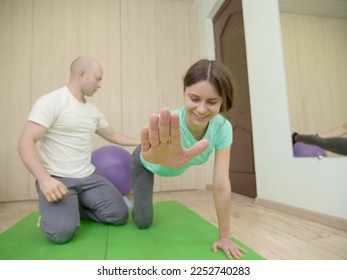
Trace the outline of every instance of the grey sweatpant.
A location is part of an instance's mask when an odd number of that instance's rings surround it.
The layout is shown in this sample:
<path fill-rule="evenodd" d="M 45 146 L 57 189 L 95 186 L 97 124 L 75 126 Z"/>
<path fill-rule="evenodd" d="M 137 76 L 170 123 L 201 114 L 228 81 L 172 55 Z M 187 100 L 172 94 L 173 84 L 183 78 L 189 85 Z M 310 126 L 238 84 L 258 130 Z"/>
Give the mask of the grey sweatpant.
<path fill-rule="evenodd" d="M 132 155 L 131 166 L 132 187 L 134 202 L 133 210 L 132 214 L 134 222 L 138 228 L 143 229 L 147 228 L 151 225 L 153 217 L 153 204 L 152 200 L 153 192 L 154 178 L 154 174 L 145 168 L 142 163 L 140 159 L 141 149 L 141 145 L 137 146 Z"/>
<path fill-rule="evenodd" d="M 71 178 L 53 177 L 66 185 L 69 190 L 69 195 L 62 200 L 54 203 L 48 202 L 41 192 L 37 183 L 36 184 L 39 196 L 40 226 L 41 229 L 49 239 L 56 243 L 64 243 L 72 239 L 76 231 L 80 225 L 80 218 L 87 219 L 99 222 L 117 225 L 125 224 L 128 219 L 128 209 L 122 195 L 114 185 L 96 172 L 85 178 Z"/>

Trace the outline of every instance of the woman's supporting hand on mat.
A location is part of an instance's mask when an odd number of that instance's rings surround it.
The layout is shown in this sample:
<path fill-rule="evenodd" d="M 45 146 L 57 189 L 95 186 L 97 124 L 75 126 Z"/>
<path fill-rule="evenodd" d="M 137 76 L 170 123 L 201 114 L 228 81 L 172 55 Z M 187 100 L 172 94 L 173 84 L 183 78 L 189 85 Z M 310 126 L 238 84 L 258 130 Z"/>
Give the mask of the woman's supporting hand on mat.
<path fill-rule="evenodd" d="M 242 258 L 242 253 L 247 253 L 247 251 L 239 246 L 237 245 L 229 239 L 227 238 L 222 238 L 213 244 L 212 249 L 216 254 L 218 250 L 218 249 L 222 249 L 229 259 L 235 258 L 238 259 Z"/>

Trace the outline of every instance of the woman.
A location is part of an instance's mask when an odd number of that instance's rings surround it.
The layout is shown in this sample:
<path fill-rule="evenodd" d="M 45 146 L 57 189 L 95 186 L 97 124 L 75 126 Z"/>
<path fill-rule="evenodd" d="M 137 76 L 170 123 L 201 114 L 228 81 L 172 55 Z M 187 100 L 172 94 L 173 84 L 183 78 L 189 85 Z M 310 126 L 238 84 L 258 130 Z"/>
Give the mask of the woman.
<path fill-rule="evenodd" d="M 135 224 L 140 228 L 146 228 L 151 225 L 153 216 L 152 194 L 153 190 L 154 174 L 161 176 L 178 176 L 183 173 L 191 166 L 205 163 L 213 151 L 215 152 L 213 183 L 213 193 L 218 220 L 219 230 L 219 237 L 212 247 L 214 252 L 221 248 L 229 258 L 241 258 L 246 251 L 235 244 L 230 239 L 230 217 L 231 189 L 229 177 L 229 166 L 230 148 L 232 141 L 232 126 L 220 113 L 224 113 L 231 109 L 233 102 L 233 87 L 229 73 L 225 67 L 217 62 L 203 59 L 192 65 L 187 72 L 183 80 L 184 98 L 184 107 L 178 109 L 171 112 L 166 108 L 162 109 L 159 115 L 154 115 L 150 117 L 149 127 L 145 127 L 141 133 L 141 145 L 136 148 L 132 157 L 132 174 L 134 201 L 133 216 Z"/>

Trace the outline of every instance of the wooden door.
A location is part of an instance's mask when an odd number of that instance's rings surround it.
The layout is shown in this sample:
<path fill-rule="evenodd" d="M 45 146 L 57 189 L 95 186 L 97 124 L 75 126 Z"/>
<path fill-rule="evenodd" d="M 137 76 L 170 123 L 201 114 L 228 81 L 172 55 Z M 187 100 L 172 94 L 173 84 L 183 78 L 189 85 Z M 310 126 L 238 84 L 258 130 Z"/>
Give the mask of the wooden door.
<path fill-rule="evenodd" d="M 233 126 L 233 143 L 231 148 L 230 161 L 230 179 L 233 192 L 252 197 L 256 197 L 256 181 L 254 163 L 251 112 L 249 94 L 246 52 L 242 8 L 241 0 L 226 0 L 216 15 L 213 19 L 216 50 L 216 59 L 222 62 L 228 67 L 231 72 L 236 88 L 235 100 L 233 109 L 228 113 L 227 117 L 231 122 Z"/>

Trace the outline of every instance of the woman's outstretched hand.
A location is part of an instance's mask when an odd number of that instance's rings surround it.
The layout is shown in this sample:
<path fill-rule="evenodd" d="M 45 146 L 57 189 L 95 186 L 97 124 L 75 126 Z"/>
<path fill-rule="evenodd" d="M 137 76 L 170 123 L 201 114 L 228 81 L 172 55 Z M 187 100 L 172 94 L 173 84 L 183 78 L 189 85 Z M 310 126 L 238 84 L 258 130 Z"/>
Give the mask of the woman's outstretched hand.
<path fill-rule="evenodd" d="M 149 126 L 142 129 L 141 134 L 142 157 L 147 161 L 154 164 L 158 164 L 174 168 L 179 168 L 183 166 L 195 157 L 199 155 L 208 147 L 209 143 L 208 139 L 203 139 L 198 142 L 188 149 L 186 149 L 182 146 L 181 135 L 180 120 L 178 115 L 170 113 L 169 109 L 165 108 L 160 111 L 160 115 L 153 115 L 150 117 Z"/>

